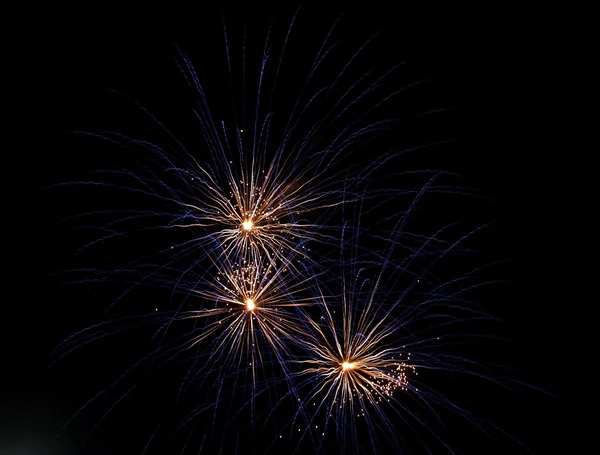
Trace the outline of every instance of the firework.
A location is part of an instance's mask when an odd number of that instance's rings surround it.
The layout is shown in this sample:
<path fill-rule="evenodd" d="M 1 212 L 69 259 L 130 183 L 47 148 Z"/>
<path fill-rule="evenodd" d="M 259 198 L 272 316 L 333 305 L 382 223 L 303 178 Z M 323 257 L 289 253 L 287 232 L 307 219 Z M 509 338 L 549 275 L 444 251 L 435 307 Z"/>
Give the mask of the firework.
<path fill-rule="evenodd" d="M 470 421 L 471 414 L 422 381 L 421 373 L 432 376 L 441 371 L 496 382 L 495 376 L 473 361 L 451 352 L 454 345 L 488 337 L 475 328 L 484 320 L 497 321 L 467 297 L 469 293 L 490 283 L 481 280 L 482 271 L 492 264 L 465 271 L 450 278 L 439 273 L 450 264 L 458 272 L 461 262 L 455 259 L 468 250 L 467 244 L 483 230 L 485 226 L 469 231 L 452 241 L 450 233 L 452 226 L 446 226 L 411 243 L 412 236 L 403 230 L 403 220 L 387 241 L 388 246 L 383 252 L 371 251 L 378 259 L 369 258 L 369 249 L 360 249 L 358 243 L 368 237 L 358 228 L 347 226 L 339 246 L 341 257 L 333 277 L 322 278 L 311 288 L 316 304 L 306 314 L 308 330 L 303 343 L 304 353 L 292 362 L 294 366 L 293 395 L 297 398 L 297 411 L 285 434 L 300 447 L 305 443 L 313 447 L 314 453 L 327 453 L 334 446 L 344 453 L 379 453 L 393 450 L 398 453 L 408 452 L 418 443 L 428 450 L 437 444 L 444 450 L 452 451 L 446 444 L 434 416 L 441 410 L 451 410 Z M 479 421 L 484 432 L 492 429 Z"/>
<path fill-rule="evenodd" d="M 193 294 L 192 300 L 209 303 L 210 307 L 188 312 L 188 317 L 196 319 L 205 319 L 212 321 L 205 326 L 198 337 L 190 336 L 190 343 L 196 344 L 211 336 L 216 332 L 221 332 L 214 342 L 213 352 L 236 359 L 233 366 L 235 370 L 243 358 L 250 358 L 250 365 L 254 368 L 264 362 L 264 352 L 258 348 L 263 343 L 269 346 L 270 353 L 280 359 L 284 356 L 290 344 L 301 344 L 304 327 L 304 309 L 314 303 L 306 297 L 306 280 L 290 277 L 294 269 L 290 265 L 294 259 L 288 259 L 279 263 L 274 263 L 270 260 L 256 260 L 252 254 L 251 259 L 239 257 L 239 263 L 232 264 L 229 259 L 221 259 L 214 267 L 216 277 L 209 282 L 196 282 L 193 289 L 188 290 Z"/>
<path fill-rule="evenodd" d="M 175 402 L 188 405 L 174 426 L 194 433 L 208 415 L 211 422 L 198 431 L 219 441 L 221 449 L 229 445 L 225 429 L 241 425 L 253 436 L 264 435 L 275 452 L 284 434 L 295 449 L 308 442 L 313 453 L 325 453 L 332 439 L 342 452 L 385 452 L 385 440 L 397 451 L 407 450 L 395 422 L 400 420 L 410 428 L 417 424 L 444 445 L 422 411 L 442 407 L 468 414 L 421 380 L 423 373 L 432 370 L 458 372 L 491 378 L 473 363 L 444 351 L 471 321 L 493 319 L 462 295 L 482 283 L 474 269 L 451 277 L 437 277 L 438 266 L 451 256 L 471 254 L 474 249 L 462 244 L 479 229 L 457 236 L 449 234 L 456 226 L 452 223 L 434 232 L 410 233 L 410 220 L 423 198 L 432 194 L 471 194 L 470 190 L 442 181 L 453 174 L 426 170 L 391 173 L 385 169 L 407 149 L 355 157 L 390 122 L 371 119 L 375 109 L 408 86 L 381 94 L 380 89 L 398 67 L 369 69 L 350 82 L 344 77 L 370 40 L 347 59 L 327 83 L 314 88 L 315 74 L 322 70 L 334 46 L 330 30 L 317 54 L 289 114 L 278 118 L 272 108 L 287 39 L 278 58 L 271 50 L 270 31 L 261 56 L 255 103 L 249 115 L 232 95 L 230 120 L 221 121 L 212 113 L 205 89 L 188 56 L 178 51 L 176 62 L 197 100 L 193 113 L 204 142 L 203 154 L 185 144 L 145 108 L 138 106 L 168 138 L 167 145 L 114 132 L 81 133 L 128 149 L 139 163 L 136 167 L 103 170 L 97 180 L 74 182 L 78 187 L 92 191 L 100 187 L 128 196 L 118 201 L 132 206 L 89 211 L 72 218 L 99 233 L 81 251 L 94 251 L 113 243 L 132 254 L 124 265 L 73 270 L 84 277 L 71 282 L 102 284 L 115 281 L 125 286 L 108 309 L 112 311 L 117 302 L 133 302 L 142 315 L 99 323 L 68 338 L 53 355 L 56 360 L 89 343 L 129 330 L 150 328 L 150 351 L 79 410 L 77 416 L 101 395 L 118 388 L 116 404 L 157 370 L 154 365 L 185 365 Z M 150 305 L 131 296 L 144 285 L 159 290 Z M 227 62 L 233 84 L 231 49 L 226 33 Z M 402 185 L 388 187 L 389 179 L 402 180 Z M 374 443 L 365 444 L 361 431 Z"/>

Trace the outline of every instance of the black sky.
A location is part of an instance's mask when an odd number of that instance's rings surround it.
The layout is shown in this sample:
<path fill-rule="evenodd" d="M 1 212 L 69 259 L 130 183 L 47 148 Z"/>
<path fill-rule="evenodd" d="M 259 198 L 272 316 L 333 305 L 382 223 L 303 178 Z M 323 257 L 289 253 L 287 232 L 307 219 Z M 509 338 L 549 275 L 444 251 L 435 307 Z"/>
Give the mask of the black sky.
<path fill-rule="evenodd" d="M 171 64 L 176 45 L 189 53 L 198 71 L 223 93 L 224 89 L 209 67 L 224 64 L 220 7 L 203 7 L 132 12 L 86 9 L 40 13 L 18 45 L 23 76 L 15 87 L 17 119 L 24 112 L 24 121 L 6 155 L 8 249 L 5 275 L 7 292 L 4 297 L 2 359 L 3 384 L 0 394 L 0 454 L 105 454 L 136 453 L 144 436 L 142 421 L 157 417 L 141 408 L 149 405 L 143 398 L 133 401 L 140 409 L 110 419 L 96 433 L 90 446 L 80 446 L 102 412 L 84 416 L 56 442 L 53 435 L 79 406 L 93 395 L 104 378 L 114 376 L 128 359 L 117 347 L 88 351 L 102 356 L 105 376 L 78 371 L 90 359 L 74 357 L 56 369 L 45 369 L 43 361 L 53 347 L 72 332 L 95 321 L 99 307 L 79 301 L 75 293 L 65 292 L 47 275 L 69 266 L 76 237 L 56 224 L 58 214 L 71 211 L 78 196 L 56 198 L 40 188 L 75 177 L 105 162 L 80 150 L 66 132 L 75 129 L 93 129 L 123 125 L 128 119 L 106 100 L 105 89 L 116 89 L 139 100 L 151 109 L 171 116 L 174 98 L 185 96 L 185 83 Z M 411 61 L 408 78 L 433 78 L 431 89 L 420 91 L 410 103 L 449 106 L 457 112 L 450 124 L 460 144 L 435 164 L 466 174 L 472 183 L 491 199 L 488 216 L 500 221 L 495 252 L 510 259 L 508 274 L 512 283 L 500 290 L 491 306 L 510 321 L 508 359 L 534 384 L 558 397 L 523 392 L 492 397 L 489 413 L 536 453 L 575 453 L 573 446 L 578 428 L 570 367 L 565 362 L 573 353 L 575 328 L 573 312 L 563 310 L 561 287 L 565 277 L 556 266 L 563 249 L 555 216 L 558 181 L 548 175 L 538 134 L 543 117 L 535 74 L 537 59 L 544 49 L 522 11 L 431 11 L 372 2 L 351 6 L 343 36 L 365 40 L 373 30 L 385 30 L 373 52 L 385 58 Z M 247 22 L 249 33 L 261 38 L 272 19 L 280 37 L 295 8 L 227 5 L 222 8 L 232 33 Z M 308 56 L 343 8 L 308 4 L 301 10 L 296 31 L 305 41 Z M 499 443 L 482 452 L 479 437 L 466 433 L 473 441 L 461 441 L 465 453 L 507 453 L 507 447 Z M 182 131 L 190 126 L 188 112 L 180 112 Z M 74 378 L 85 378 L 88 383 L 73 384 Z M 468 402 L 471 390 L 465 385 L 464 396 Z"/>

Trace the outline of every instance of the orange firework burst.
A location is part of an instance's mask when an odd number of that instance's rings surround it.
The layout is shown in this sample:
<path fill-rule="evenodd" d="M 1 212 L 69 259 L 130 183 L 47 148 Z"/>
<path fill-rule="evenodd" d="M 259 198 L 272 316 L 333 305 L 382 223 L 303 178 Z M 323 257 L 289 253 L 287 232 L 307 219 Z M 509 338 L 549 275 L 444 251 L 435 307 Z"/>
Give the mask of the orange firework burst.
<path fill-rule="evenodd" d="M 274 357 L 279 363 L 292 344 L 296 345 L 302 342 L 304 308 L 313 304 L 312 300 L 303 297 L 305 282 L 301 280 L 292 280 L 285 276 L 291 273 L 290 265 L 296 255 L 292 255 L 284 261 L 275 262 L 248 255 L 236 263 L 220 255 L 215 262 L 217 273 L 214 279 L 191 290 L 194 295 L 202 299 L 201 304 L 207 308 L 186 312 L 184 317 L 207 321 L 201 333 L 190 338 L 190 344 L 193 345 L 209 338 L 213 339 L 214 352 L 233 362 L 234 368 L 238 368 L 244 358 L 249 360 L 254 378 L 255 368 L 265 363 L 265 356 L 269 356 L 269 361 Z"/>

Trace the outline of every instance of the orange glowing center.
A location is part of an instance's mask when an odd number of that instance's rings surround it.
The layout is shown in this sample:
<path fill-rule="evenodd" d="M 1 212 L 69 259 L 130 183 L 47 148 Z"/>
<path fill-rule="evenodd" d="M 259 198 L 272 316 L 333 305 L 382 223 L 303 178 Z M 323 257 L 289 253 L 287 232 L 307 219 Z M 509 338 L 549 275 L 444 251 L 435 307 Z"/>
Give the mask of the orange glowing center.
<path fill-rule="evenodd" d="M 355 363 L 353 362 L 344 361 L 341 366 L 344 371 L 355 368 Z"/>

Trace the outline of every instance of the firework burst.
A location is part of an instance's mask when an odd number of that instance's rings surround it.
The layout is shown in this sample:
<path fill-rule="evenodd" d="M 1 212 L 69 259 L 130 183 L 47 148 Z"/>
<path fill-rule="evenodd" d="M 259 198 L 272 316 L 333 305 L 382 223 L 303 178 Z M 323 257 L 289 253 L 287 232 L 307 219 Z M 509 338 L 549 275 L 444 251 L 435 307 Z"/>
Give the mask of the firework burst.
<path fill-rule="evenodd" d="M 417 200 L 387 239 L 388 247 L 382 252 L 358 247 L 370 235 L 357 226 L 353 229 L 347 224 L 339 246 L 341 258 L 332 277 L 322 278 L 311 288 L 316 305 L 306 316 L 308 325 L 304 355 L 294 361 L 294 395 L 299 397 L 297 412 L 289 427 L 289 435 L 300 447 L 306 442 L 318 453 L 328 453 L 335 439 L 335 446 L 344 453 L 380 453 L 392 450 L 398 453 L 410 452 L 418 444 L 428 451 L 434 446 L 453 452 L 445 442 L 438 413 L 449 410 L 471 422 L 476 422 L 484 432 L 492 431 L 494 426 L 473 419 L 470 413 L 422 380 L 422 372 L 430 379 L 440 372 L 466 377 L 474 377 L 492 383 L 498 382 L 495 375 L 475 362 L 457 354 L 456 345 L 484 340 L 489 334 L 477 331 L 482 321 L 499 322 L 468 297 L 473 291 L 498 281 L 482 281 L 482 271 L 497 264 L 493 263 L 460 272 L 462 262 L 456 258 L 470 250 L 469 243 L 486 229 L 482 226 L 452 239 L 452 225 L 445 226 L 428 236 L 415 237 L 406 230 L 407 220 L 417 205 Z M 449 267 L 456 270 L 452 278 L 443 270 Z"/>
<path fill-rule="evenodd" d="M 250 358 L 250 365 L 254 367 L 263 363 L 265 354 L 259 347 L 263 343 L 269 346 L 270 355 L 276 356 L 281 363 L 290 344 L 301 344 L 305 324 L 303 316 L 306 308 L 313 305 L 312 300 L 302 296 L 306 294 L 306 280 L 290 277 L 292 270 L 290 265 L 295 257 L 292 253 L 292 257 L 280 263 L 274 263 L 270 260 L 261 260 L 238 258 L 240 263 L 232 263 L 222 256 L 214 268 L 217 277 L 207 282 L 198 281 L 194 284 L 194 288 L 189 290 L 195 301 L 206 302 L 209 307 L 188 312 L 188 318 L 211 321 L 202 330 L 198 337 L 191 337 L 189 341 L 195 344 L 211 337 L 214 333 L 219 332 L 214 341 L 215 345 L 212 351 L 220 355 L 235 358 L 234 369 L 238 367 L 243 358 Z"/>

